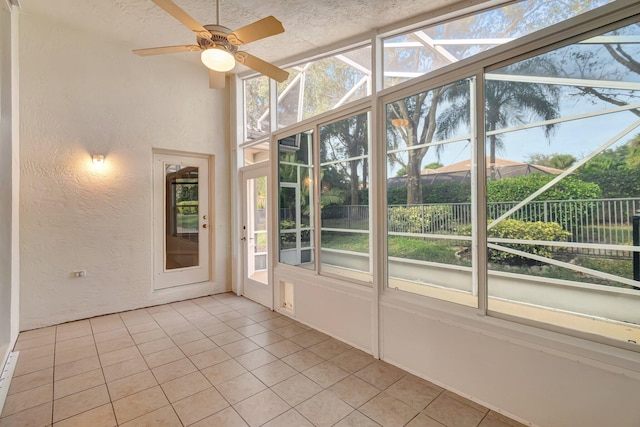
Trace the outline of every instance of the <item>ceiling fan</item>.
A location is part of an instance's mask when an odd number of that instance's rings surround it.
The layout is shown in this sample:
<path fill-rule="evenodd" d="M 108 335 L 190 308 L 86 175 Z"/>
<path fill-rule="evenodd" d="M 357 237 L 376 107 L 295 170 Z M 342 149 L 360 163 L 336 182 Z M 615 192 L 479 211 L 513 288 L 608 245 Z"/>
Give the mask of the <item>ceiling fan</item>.
<path fill-rule="evenodd" d="M 279 82 L 286 80 L 289 73 L 269 63 L 246 52 L 238 50 L 239 46 L 284 32 L 283 24 L 272 15 L 233 31 L 219 24 L 219 6 L 216 0 L 216 25 L 201 25 L 171 0 L 151 0 L 156 4 L 195 33 L 197 44 L 159 47 L 133 50 L 136 55 L 146 56 L 185 52 L 196 52 L 201 51 L 201 59 L 203 63 L 209 70 L 209 86 L 213 89 L 225 88 L 225 72 L 231 70 L 237 61 Z"/>

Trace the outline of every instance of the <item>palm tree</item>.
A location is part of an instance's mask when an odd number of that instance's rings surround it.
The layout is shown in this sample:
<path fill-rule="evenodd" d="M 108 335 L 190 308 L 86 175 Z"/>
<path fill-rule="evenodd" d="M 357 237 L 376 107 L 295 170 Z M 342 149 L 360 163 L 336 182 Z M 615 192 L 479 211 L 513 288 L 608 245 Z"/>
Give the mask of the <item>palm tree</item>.
<path fill-rule="evenodd" d="M 560 89 L 554 85 L 500 80 L 487 80 L 485 87 L 485 129 L 487 133 L 511 126 L 527 123 L 527 119 L 536 118 L 543 120 L 551 120 L 559 117 L 559 105 Z M 461 123 L 470 123 L 469 91 L 451 90 L 446 93 L 447 99 L 452 104 L 440 116 L 438 122 L 438 136 L 445 138 L 455 131 Z M 501 69 L 499 74 L 516 75 L 532 75 L 547 74 L 556 67 L 552 63 L 540 57 L 523 61 Z M 495 176 L 496 149 L 503 148 L 503 135 L 492 133 L 487 137 L 490 145 L 489 154 L 489 163 L 492 180 Z M 555 124 L 544 125 L 545 137 L 549 138 L 555 128 Z"/>

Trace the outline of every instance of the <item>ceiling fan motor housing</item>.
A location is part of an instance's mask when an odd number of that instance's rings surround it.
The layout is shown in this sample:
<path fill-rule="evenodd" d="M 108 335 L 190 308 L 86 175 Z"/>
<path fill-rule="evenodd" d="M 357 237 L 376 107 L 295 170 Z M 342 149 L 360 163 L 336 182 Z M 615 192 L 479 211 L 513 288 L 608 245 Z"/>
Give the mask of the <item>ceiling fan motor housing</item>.
<path fill-rule="evenodd" d="M 217 25 L 205 25 L 204 27 L 212 34 L 211 38 L 205 38 L 197 37 L 197 44 L 203 49 L 208 49 L 216 46 L 230 52 L 234 57 L 238 50 L 238 47 L 232 44 L 226 36 L 233 31 L 225 27 Z"/>

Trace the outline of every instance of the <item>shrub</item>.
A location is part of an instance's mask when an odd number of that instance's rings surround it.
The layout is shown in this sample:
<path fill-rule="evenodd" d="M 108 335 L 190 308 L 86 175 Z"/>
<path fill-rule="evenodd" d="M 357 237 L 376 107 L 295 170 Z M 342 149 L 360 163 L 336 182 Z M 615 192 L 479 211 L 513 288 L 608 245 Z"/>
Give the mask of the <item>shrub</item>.
<path fill-rule="evenodd" d="M 488 202 L 506 202 L 523 200 L 555 178 L 555 175 L 531 174 L 497 180 L 487 181 L 487 198 Z M 601 192 L 600 188 L 597 184 L 583 181 L 573 176 L 567 176 L 552 187 L 540 195 L 536 200 L 568 200 L 595 199 L 601 197 Z"/>
<path fill-rule="evenodd" d="M 527 240 L 560 241 L 566 241 L 571 235 L 571 233 L 563 229 L 560 224 L 553 222 L 544 222 L 540 221 L 532 222 L 523 221 L 512 219 L 508 219 L 502 221 L 492 228 L 488 230 L 488 237 L 508 239 Z M 489 260 L 496 263 L 518 265 L 526 264 L 528 265 L 541 264 L 529 258 L 523 257 L 503 251 L 497 250 L 489 250 Z M 544 257 L 551 258 L 552 254 L 549 246 L 541 245 L 500 243 L 500 245 L 506 247 Z M 459 229 L 458 233 L 462 235 L 471 235 L 471 226 L 464 226 Z"/>
<path fill-rule="evenodd" d="M 198 201 L 180 201 L 182 202 L 177 202 L 177 207 L 178 213 L 183 214 L 197 214 L 198 212 Z"/>
<path fill-rule="evenodd" d="M 394 207 L 389 207 L 388 214 L 388 228 L 390 231 L 411 233 L 423 233 L 449 230 L 454 227 L 453 214 L 451 206 L 411 206 L 407 207 L 401 206 Z"/>

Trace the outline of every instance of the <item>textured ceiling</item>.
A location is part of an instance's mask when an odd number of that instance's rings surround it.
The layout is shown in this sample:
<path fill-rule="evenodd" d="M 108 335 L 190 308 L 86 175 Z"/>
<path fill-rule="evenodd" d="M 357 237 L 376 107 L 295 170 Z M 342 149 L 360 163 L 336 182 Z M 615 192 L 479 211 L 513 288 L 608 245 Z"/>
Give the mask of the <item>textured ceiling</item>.
<path fill-rule="evenodd" d="M 330 45 L 345 39 L 422 14 L 458 3 L 470 3 L 463 0 L 220 0 L 220 24 L 234 30 L 269 15 L 273 15 L 284 23 L 285 33 L 249 44 L 243 50 L 269 61 L 277 62 L 314 49 Z M 150 0 L 21 0 L 23 12 L 43 15 L 66 24 L 112 38 L 132 49 L 169 45 L 192 44 L 196 41 L 191 31 L 167 14 Z M 215 24 L 215 0 L 173 0 L 202 25 Z M 182 53 L 175 56 L 196 60 L 197 56 L 191 53 Z M 234 72 L 242 72 L 245 67 L 237 66 Z"/>

